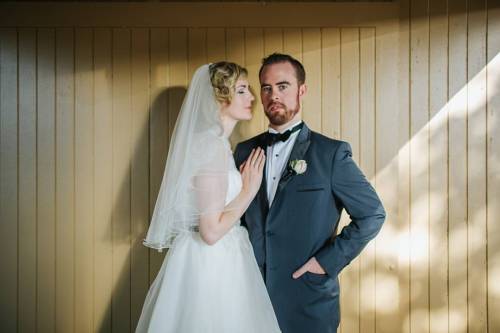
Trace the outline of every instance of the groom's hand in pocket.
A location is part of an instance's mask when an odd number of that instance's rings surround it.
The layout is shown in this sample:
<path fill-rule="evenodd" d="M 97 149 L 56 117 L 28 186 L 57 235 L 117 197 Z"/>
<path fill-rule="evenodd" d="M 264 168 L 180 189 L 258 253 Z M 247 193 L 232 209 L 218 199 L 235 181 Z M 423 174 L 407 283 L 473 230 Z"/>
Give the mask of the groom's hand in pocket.
<path fill-rule="evenodd" d="M 293 273 L 292 278 L 297 279 L 301 276 L 307 272 L 309 272 L 322 275 L 327 273 L 325 271 L 318 262 L 315 257 L 313 257 L 307 261 L 303 266 Z"/>

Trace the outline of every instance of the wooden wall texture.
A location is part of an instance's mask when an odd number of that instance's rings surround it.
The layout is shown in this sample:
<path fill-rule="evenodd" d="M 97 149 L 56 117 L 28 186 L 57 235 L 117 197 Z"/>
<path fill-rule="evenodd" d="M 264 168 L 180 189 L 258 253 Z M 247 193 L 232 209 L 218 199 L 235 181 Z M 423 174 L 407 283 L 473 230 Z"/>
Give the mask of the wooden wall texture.
<path fill-rule="evenodd" d="M 262 24 L 254 14 L 252 24 L 216 21 L 218 7 L 190 5 L 194 16 L 183 24 L 173 20 L 150 26 L 132 13 L 129 18 L 102 20 L 113 7 L 97 8 L 95 22 L 78 18 L 78 10 L 53 4 L 54 16 L 23 12 L 23 5 L 0 6 L 0 76 L 0 288 L 0 323 L 2 332 L 133 332 L 147 291 L 164 257 L 141 245 L 156 200 L 173 127 L 191 75 L 200 64 L 225 59 L 246 65 L 256 95 L 259 90 L 257 74 L 262 57 L 276 50 L 293 54 L 305 64 L 309 91 L 304 104 L 304 119 L 313 130 L 351 142 L 355 159 L 380 193 L 389 215 L 380 236 L 341 274 L 342 332 L 500 332 L 500 286 L 500 227 L 496 220 L 500 217 L 500 1 L 444 0 L 404 0 L 397 4 L 336 4 L 305 7 L 304 21 L 282 18 L 273 24 Z M 267 122 L 257 98 L 252 122 L 239 124 L 232 138 L 233 143 L 265 130 Z M 206 9 L 214 13 L 214 23 L 196 25 L 197 14 L 207 21 Z M 255 12 L 282 8 L 247 4 Z M 156 23 L 169 5 L 158 5 Z M 62 16 L 77 15 L 74 27 Z M 288 9 L 302 11 L 301 5 L 288 4 Z M 135 4 L 137 11 L 153 6 Z"/>
<path fill-rule="evenodd" d="M 500 14 L 498 1 L 449 1 L 433 0 L 428 2 L 406 1 L 401 4 L 400 66 L 400 98 L 401 108 L 399 138 L 399 222 L 403 233 L 400 262 L 406 266 L 406 272 L 400 271 L 400 287 L 407 295 L 405 330 L 415 332 L 497 332 L 500 328 L 500 320 L 496 314 L 500 308 L 500 295 L 496 284 L 500 277 L 499 264 L 499 252 L 500 232 L 497 221 L 500 214 L 499 114 L 500 74 Z"/>

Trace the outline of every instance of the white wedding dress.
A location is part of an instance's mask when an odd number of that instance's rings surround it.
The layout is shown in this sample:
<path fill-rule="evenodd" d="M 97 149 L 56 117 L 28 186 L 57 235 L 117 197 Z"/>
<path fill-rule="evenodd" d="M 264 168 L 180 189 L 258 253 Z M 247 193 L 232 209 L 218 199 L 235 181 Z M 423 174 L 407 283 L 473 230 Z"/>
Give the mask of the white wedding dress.
<path fill-rule="evenodd" d="M 266 288 L 254 256 L 253 250 L 246 229 L 238 223 L 215 244 L 211 246 L 206 244 L 195 231 L 186 233 L 177 237 L 165 258 L 161 268 L 147 295 L 136 332 L 168 333 L 272 333 L 280 331 Z M 242 184 L 241 177 L 233 162 L 228 174 L 228 188 L 226 198 L 226 205 L 239 194 Z"/>

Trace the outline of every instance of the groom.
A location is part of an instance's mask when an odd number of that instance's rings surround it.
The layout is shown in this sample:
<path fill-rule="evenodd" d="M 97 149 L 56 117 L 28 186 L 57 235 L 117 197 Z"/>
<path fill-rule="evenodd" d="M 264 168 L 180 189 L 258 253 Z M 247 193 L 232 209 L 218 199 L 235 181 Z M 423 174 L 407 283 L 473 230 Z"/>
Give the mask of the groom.
<path fill-rule="evenodd" d="M 246 159 L 253 148 L 262 147 L 266 152 L 266 163 L 262 185 L 259 192 L 242 218 L 242 225 L 247 227 L 257 261 L 264 278 L 281 329 L 285 333 L 319 333 L 336 332 L 340 320 L 338 275 L 378 233 L 385 219 L 385 212 L 381 202 L 373 188 L 352 159 L 351 149 L 348 143 L 328 138 L 309 129 L 301 119 L 301 102 L 306 92 L 305 72 L 301 63 L 289 55 L 275 53 L 264 59 L 259 74 L 263 109 L 269 121 L 268 131 L 237 145 L 235 152 L 236 165 L 240 166 Z M 350 216 L 351 221 L 337 236 L 337 229 L 341 213 L 344 208 Z"/>

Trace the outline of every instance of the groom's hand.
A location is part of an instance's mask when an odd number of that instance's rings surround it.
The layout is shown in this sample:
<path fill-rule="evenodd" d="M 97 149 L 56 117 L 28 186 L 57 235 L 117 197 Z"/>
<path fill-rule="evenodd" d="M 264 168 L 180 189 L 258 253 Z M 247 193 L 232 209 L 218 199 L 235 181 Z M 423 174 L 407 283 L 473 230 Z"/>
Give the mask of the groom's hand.
<path fill-rule="evenodd" d="M 295 272 L 292 275 L 294 279 L 297 279 L 304 274 L 304 273 L 309 272 L 316 274 L 326 274 L 325 270 L 324 270 L 318 262 L 315 257 L 313 257 L 307 261 L 304 265 Z"/>

